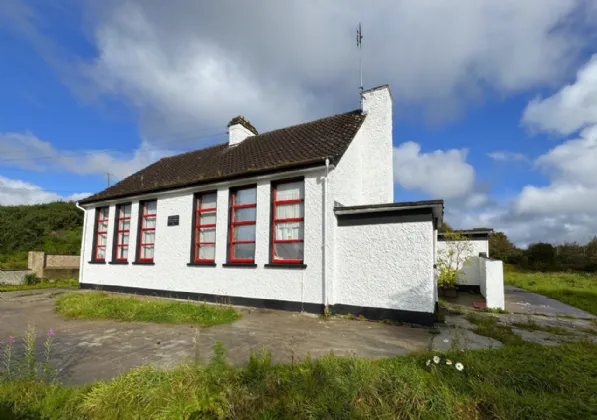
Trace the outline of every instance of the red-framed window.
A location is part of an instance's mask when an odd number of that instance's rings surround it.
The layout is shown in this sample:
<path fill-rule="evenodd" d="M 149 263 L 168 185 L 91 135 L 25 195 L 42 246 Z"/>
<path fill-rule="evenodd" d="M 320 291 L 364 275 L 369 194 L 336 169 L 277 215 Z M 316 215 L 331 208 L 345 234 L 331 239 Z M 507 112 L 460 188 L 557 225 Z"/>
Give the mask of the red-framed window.
<path fill-rule="evenodd" d="M 157 214 L 157 200 L 152 200 L 150 201 L 145 201 L 141 203 L 141 208 L 139 228 L 139 238 L 138 261 L 145 262 L 151 262 L 154 260 L 155 238 Z"/>
<path fill-rule="evenodd" d="M 195 210 L 194 221 L 193 246 L 193 262 L 207 262 L 212 263 L 215 261 L 216 227 L 217 192 L 196 193 L 194 206 Z"/>
<path fill-rule="evenodd" d="M 254 263 L 256 230 L 256 202 L 257 190 L 256 186 L 238 188 L 231 191 L 230 202 L 229 251 L 229 257 L 228 259 L 230 263 Z"/>
<path fill-rule="evenodd" d="M 304 257 L 304 179 L 296 180 L 284 180 L 273 184 L 272 195 L 272 229 L 271 263 L 294 263 L 298 264 L 303 263 Z"/>
<path fill-rule="evenodd" d="M 114 246 L 114 260 L 119 261 L 128 261 L 128 255 L 130 239 L 131 208 L 132 207 L 130 203 L 126 204 L 121 204 L 116 207 L 115 248 Z"/>
<path fill-rule="evenodd" d="M 96 212 L 97 216 L 96 221 L 96 236 L 95 240 L 94 261 L 105 261 L 106 255 L 106 251 L 108 235 L 109 207 L 97 208 Z"/>

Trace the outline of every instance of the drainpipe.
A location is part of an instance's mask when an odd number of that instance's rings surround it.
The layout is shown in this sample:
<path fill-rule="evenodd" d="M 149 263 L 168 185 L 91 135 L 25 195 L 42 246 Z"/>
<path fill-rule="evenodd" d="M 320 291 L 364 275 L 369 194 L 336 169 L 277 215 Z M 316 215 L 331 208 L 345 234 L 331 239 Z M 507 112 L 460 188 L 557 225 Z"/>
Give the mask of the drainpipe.
<path fill-rule="evenodd" d="M 85 244 L 86 226 L 87 212 L 84 208 L 80 206 L 78 202 L 75 202 L 76 207 L 82 211 L 83 211 L 84 215 L 83 227 L 81 247 L 80 255 L 80 259 L 79 282 L 79 288 L 83 277 L 84 260 Z"/>
<path fill-rule="evenodd" d="M 329 291 L 328 290 L 327 267 L 327 240 L 328 218 L 328 211 L 327 207 L 328 203 L 328 186 L 329 164 L 329 160 L 330 159 L 326 158 L 325 163 L 326 168 L 326 172 L 324 180 L 324 197 L 323 201 L 324 211 L 323 226 L 324 224 L 322 243 L 323 241 L 323 247 L 322 251 L 323 255 L 323 266 L 324 300 L 325 308 L 327 308 L 329 303 L 328 300 Z"/>

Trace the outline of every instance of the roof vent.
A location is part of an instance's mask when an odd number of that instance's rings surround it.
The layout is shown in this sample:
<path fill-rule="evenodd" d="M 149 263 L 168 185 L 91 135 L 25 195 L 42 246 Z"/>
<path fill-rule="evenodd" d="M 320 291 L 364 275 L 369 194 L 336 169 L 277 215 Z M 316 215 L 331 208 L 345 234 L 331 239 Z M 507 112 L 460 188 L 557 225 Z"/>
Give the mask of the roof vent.
<path fill-rule="evenodd" d="M 229 137 L 229 145 L 235 145 L 240 143 L 248 137 L 253 136 L 258 134 L 258 132 L 252 124 L 241 115 L 233 118 L 227 125 L 228 129 Z"/>

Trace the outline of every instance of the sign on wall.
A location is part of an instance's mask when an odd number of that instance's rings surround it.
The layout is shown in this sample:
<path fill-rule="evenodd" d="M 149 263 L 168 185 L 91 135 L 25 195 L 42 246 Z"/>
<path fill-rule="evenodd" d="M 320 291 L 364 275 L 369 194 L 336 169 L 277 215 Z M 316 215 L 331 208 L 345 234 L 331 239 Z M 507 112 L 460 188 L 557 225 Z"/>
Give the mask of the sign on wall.
<path fill-rule="evenodd" d="M 179 224 L 179 215 L 174 215 L 172 216 L 168 216 L 167 225 L 170 226 L 178 226 Z"/>

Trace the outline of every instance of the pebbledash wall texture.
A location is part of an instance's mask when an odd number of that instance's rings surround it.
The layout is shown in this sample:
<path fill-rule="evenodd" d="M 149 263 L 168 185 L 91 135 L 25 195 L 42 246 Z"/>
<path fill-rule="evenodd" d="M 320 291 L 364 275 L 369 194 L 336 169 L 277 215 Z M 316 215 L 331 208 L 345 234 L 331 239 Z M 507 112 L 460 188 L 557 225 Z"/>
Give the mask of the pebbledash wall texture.
<path fill-rule="evenodd" d="M 100 201 L 86 206 L 80 282 L 82 287 L 191 297 L 209 300 L 228 297 L 232 303 L 317 312 L 329 304 L 335 312 L 363 313 L 371 317 L 394 318 L 431 323 L 436 300 L 433 274 L 435 230 L 433 220 L 366 225 L 340 226 L 334 210 L 335 206 L 354 206 L 393 202 L 392 127 L 392 99 L 388 86 L 362 92 L 361 105 L 365 119 L 339 161 L 314 167 L 245 178 L 164 192 L 140 194 L 121 199 Z M 270 265 L 271 181 L 304 176 L 305 193 L 304 208 L 304 264 L 290 268 Z M 257 208 L 255 264 L 249 267 L 231 266 L 227 262 L 230 188 L 257 183 Z M 217 215 L 215 265 L 207 266 L 189 266 L 191 249 L 193 193 L 217 190 Z M 154 265 L 136 265 L 132 263 L 137 252 L 139 200 L 157 199 L 157 216 Z M 120 203 L 132 203 L 131 232 L 128 264 L 111 264 L 116 207 Z M 106 264 L 91 264 L 96 206 L 110 205 Z M 168 216 L 179 215 L 179 226 L 167 226 Z M 236 131 L 231 131 L 231 140 L 236 144 L 243 141 Z"/>

